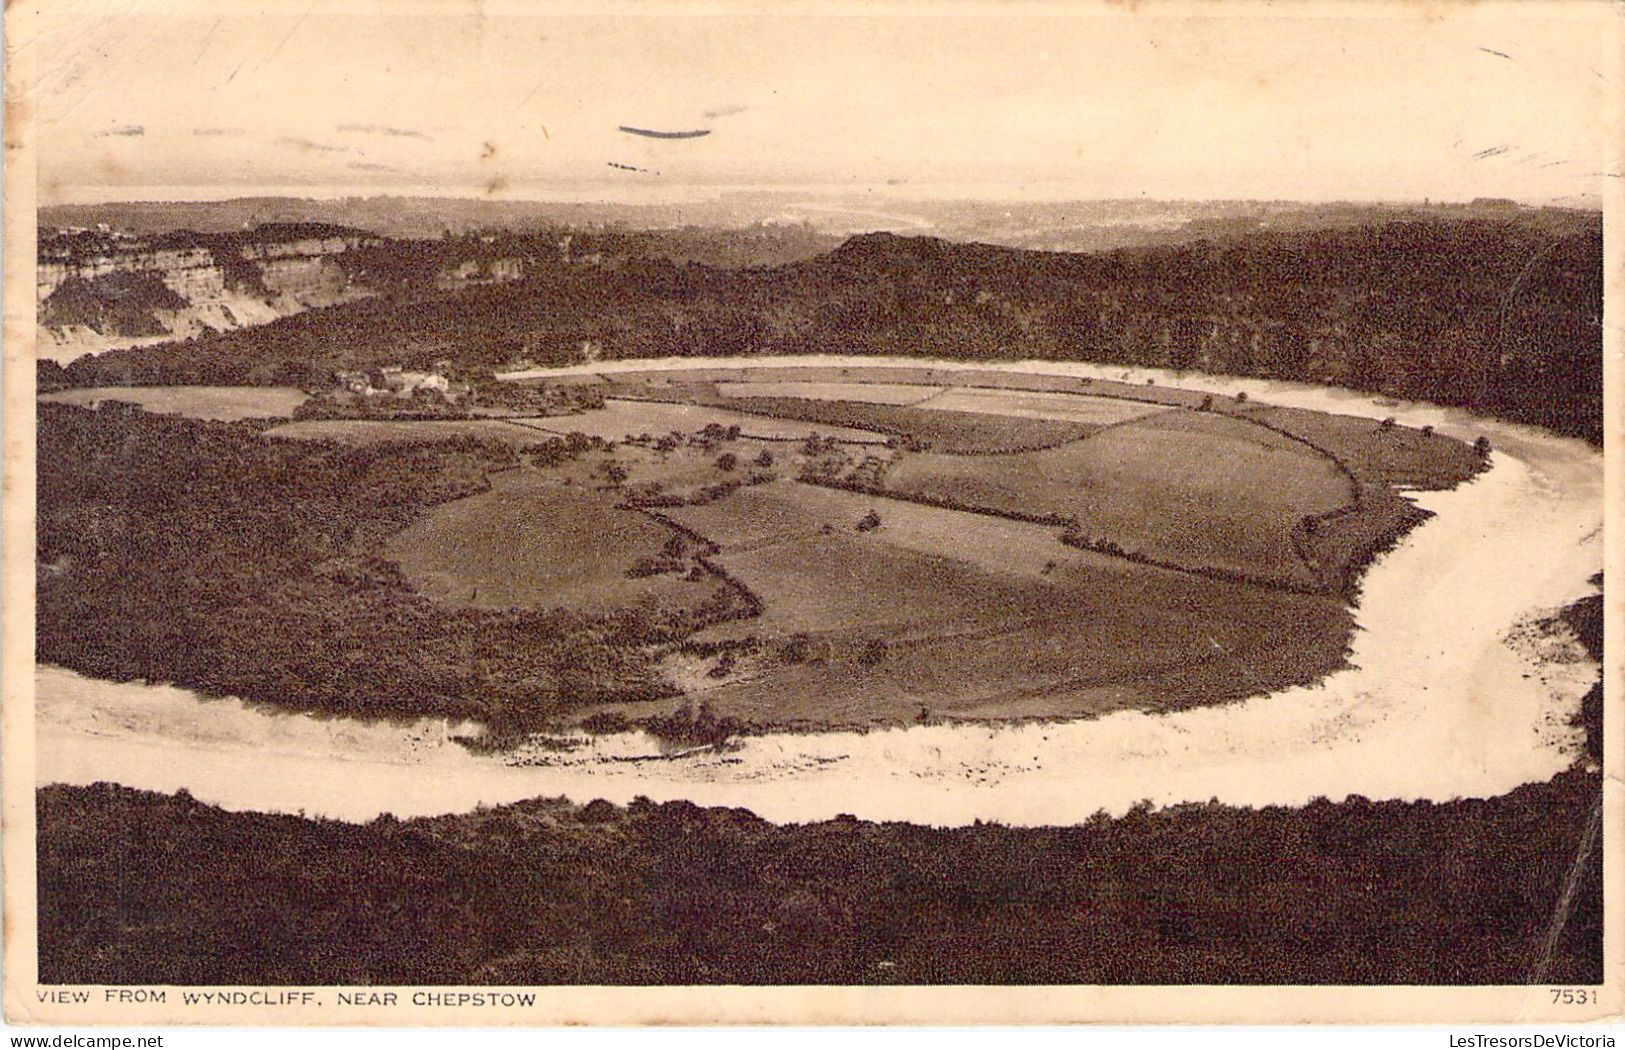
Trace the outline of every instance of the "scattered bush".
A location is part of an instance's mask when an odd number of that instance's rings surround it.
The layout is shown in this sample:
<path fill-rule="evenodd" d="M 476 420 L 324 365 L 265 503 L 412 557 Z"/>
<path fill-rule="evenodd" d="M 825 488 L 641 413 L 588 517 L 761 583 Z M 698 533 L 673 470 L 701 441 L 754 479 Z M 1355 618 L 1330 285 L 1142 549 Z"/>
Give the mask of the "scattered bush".
<path fill-rule="evenodd" d="M 621 712 L 606 711 L 595 713 L 580 722 L 580 728 L 585 732 L 596 735 L 605 735 L 626 732 L 632 727 L 629 721 Z"/>
<path fill-rule="evenodd" d="M 648 733 L 669 743 L 697 746 L 718 745 L 745 728 L 744 724 L 734 719 L 715 715 L 708 702 L 702 702 L 697 712 L 687 703 L 670 715 L 658 715 L 642 720 L 641 725 Z"/>
<path fill-rule="evenodd" d="M 780 648 L 778 653 L 779 659 L 788 664 L 799 664 L 807 662 L 814 658 L 814 643 L 812 637 L 805 633 L 795 633 Z"/>
<path fill-rule="evenodd" d="M 671 573 L 679 573 L 684 571 L 686 563 L 682 557 L 665 554 L 643 556 L 625 571 L 628 578 L 644 578 Z"/>
<path fill-rule="evenodd" d="M 857 655 L 857 662 L 861 665 L 867 667 L 876 666 L 885 659 L 889 651 L 889 645 L 884 639 L 874 638 L 865 640 L 859 648 Z"/>

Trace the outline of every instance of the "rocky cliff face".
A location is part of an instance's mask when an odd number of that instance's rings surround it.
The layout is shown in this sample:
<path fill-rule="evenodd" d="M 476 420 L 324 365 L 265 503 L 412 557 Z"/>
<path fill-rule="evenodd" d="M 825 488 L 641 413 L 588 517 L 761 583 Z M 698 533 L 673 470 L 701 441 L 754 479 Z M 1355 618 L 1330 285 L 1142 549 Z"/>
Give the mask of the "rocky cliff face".
<path fill-rule="evenodd" d="M 345 253 L 380 245 L 383 240 L 355 229 L 304 225 L 297 227 L 264 227 L 242 234 L 171 234 L 156 238 L 127 237 L 101 231 L 64 231 L 42 239 L 37 271 L 39 356 L 64 361 L 88 353 L 257 325 L 317 307 L 328 306 L 371 295 L 374 290 L 352 279 L 338 259 Z"/>

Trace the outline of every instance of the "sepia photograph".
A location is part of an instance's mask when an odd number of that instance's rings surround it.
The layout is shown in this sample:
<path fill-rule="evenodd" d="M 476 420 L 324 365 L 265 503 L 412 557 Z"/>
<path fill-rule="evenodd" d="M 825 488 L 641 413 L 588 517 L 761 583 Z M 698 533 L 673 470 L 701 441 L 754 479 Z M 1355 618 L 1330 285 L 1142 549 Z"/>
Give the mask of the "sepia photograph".
<path fill-rule="evenodd" d="M 1620 243 L 1625 8 L 1616 3 L 586 3 L 334 0 L 20 0 L 5 12 L 5 1014 L 10 1024 L 403 1025 L 1603 1021 L 1625 1011 L 1621 766 L 1617 601 L 1605 611 L 1604 571 L 1623 491 L 1603 446 L 1619 437 Z"/>

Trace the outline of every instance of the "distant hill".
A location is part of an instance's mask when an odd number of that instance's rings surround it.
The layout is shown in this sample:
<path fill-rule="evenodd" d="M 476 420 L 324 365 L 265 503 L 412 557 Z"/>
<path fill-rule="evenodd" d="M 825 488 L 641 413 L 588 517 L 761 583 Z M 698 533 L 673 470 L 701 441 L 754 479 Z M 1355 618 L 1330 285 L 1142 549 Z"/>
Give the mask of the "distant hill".
<path fill-rule="evenodd" d="M 737 230 L 690 228 L 652 231 L 558 228 L 461 233 L 411 239 L 387 238 L 357 227 L 312 221 L 279 221 L 238 229 L 133 232 L 99 220 L 95 226 L 66 225 L 43 231 L 38 244 L 37 293 L 41 356 L 65 363 L 85 353 L 254 326 L 310 309 L 378 294 L 436 295 L 461 287 L 519 279 L 542 268 L 616 266 L 630 259 L 661 259 L 726 267 L 768 266 L 809 257 L 839 245 L 839 240 L 791 226 Z M 221 218 L 191 205 L 175 207 L 194 219 Z"/>
<path fill-rule="evenodd" d="M 39 262 L 78 263 L 119 254 L 196 249 L 222 253 L 273 245 L 286 245 L 305 240 L 326 240 L 377 241 L 377 237 L 365 230 L 331 223 L 311 222 L 274 222 L 240 229 L 202 232 L 186 228 L 139 234 L 92 227 L 63 226 L 42 229 L 37 246 Z"/>
<path fill-rule="evenodd" d="M 663 246 L 665 255 L 709 241 L 714 252 L 719 238 L 728 240 L 736 257 L 742 245 L 756 249 L 750 258 L 711 257 L 705 260 L 720 265 L 771 264 L 814 255 L 838 245 L 840 237 L 801 221 L 776 221 L 772 211 L 750 204 L 737 207 L 713 201 L 690 205 L 630 205 L 587 202 L 564 203 L 447 198 L 380 197 L 324 199 L 252 198 L 194 202 L 127 202 L 43 207 L 39 212 L 40 229 L 107 226 L 112 230 L 139 235 L 153 235 L 183 229 L 218 234 L 284 224 L 338 224 L 363 228 L 379 236 L 408 240 L 481 233 L 521 234 L 616 233 Z"/>
<path fill-rule="evenodd" d="M 910 197 L 901 187 L 892 193 L 785 188 L 723 191 L 670 202 L 538 201 L 448 197 L 359 196 L 325 199 L 253 197 L 213 201 L 149 201 L 47 206 L 39 211 L 40 227 L 108 225 L 111 229 L 144 235 L 182 229 L 221 233 L 275 223 L 315 222 L 357 226 L 386 237 L 413 239 L 496 231 L 522 234 L 546 230 L 674 231 L 683 229 L 751 233 L 805 243 L 807 258 L 856 233 L 884 231 L 1055 251 L 1079 252 L 1188 243 L 1202 238 L 1221 240 L 1263 232 L 1344 228 L 1398 221 L 1512 220 L 1558 233 L 1586 221 L 1587 212 L 1557 207 L 1532 207 L 1490 197 L 1467 202 L 1317 202 L 1237 200 L 1007 200 Z"/>
<path fill-rule="evenodd" d="M 607 358 L 762 353 L 921 354 L 947 358 L 1083 360 L 1302 380 L 1469 407 L 1601 441 L 1601 218 L 1580 213 L 1534 219 L 1516 210 L 1499 219 L 1400 221 L 1342 228 L 1258 232 L 1225 240 L 1089 253 L 1053 253 L 881 233 L 856 236 L 823 255 L 774 267 L 731 269 L 631 256 L 612 267 L 552 267 L 513 282 L 403 300 L 387 296 L 312 312 L 255 328 L 77 362 L 60 379 L 71 383 L 320 381 L 338 366 L 378 363 L 427 363 L 442 356 L 480 367 L 574 361 L 584 340 L 593 341 Z"/>

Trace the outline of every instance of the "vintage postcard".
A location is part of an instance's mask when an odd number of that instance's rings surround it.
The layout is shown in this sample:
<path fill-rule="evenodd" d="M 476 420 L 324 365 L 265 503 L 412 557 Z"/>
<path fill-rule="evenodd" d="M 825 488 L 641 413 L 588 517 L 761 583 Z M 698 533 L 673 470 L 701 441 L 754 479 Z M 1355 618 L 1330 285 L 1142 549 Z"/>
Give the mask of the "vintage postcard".
<path fill-rule="evenodd" d="M 1622 492 L 1604 437 L 1619 437 L 1623 6 L 1609 3 L 585 3 L 336 0 L 16 1 L 5 13 L 4 1003 L 11 1023 L 460 1024 L 1600 1021 L 1622 1015 L 1621 756 L 1618 604 L 1603 600 Z"/>

